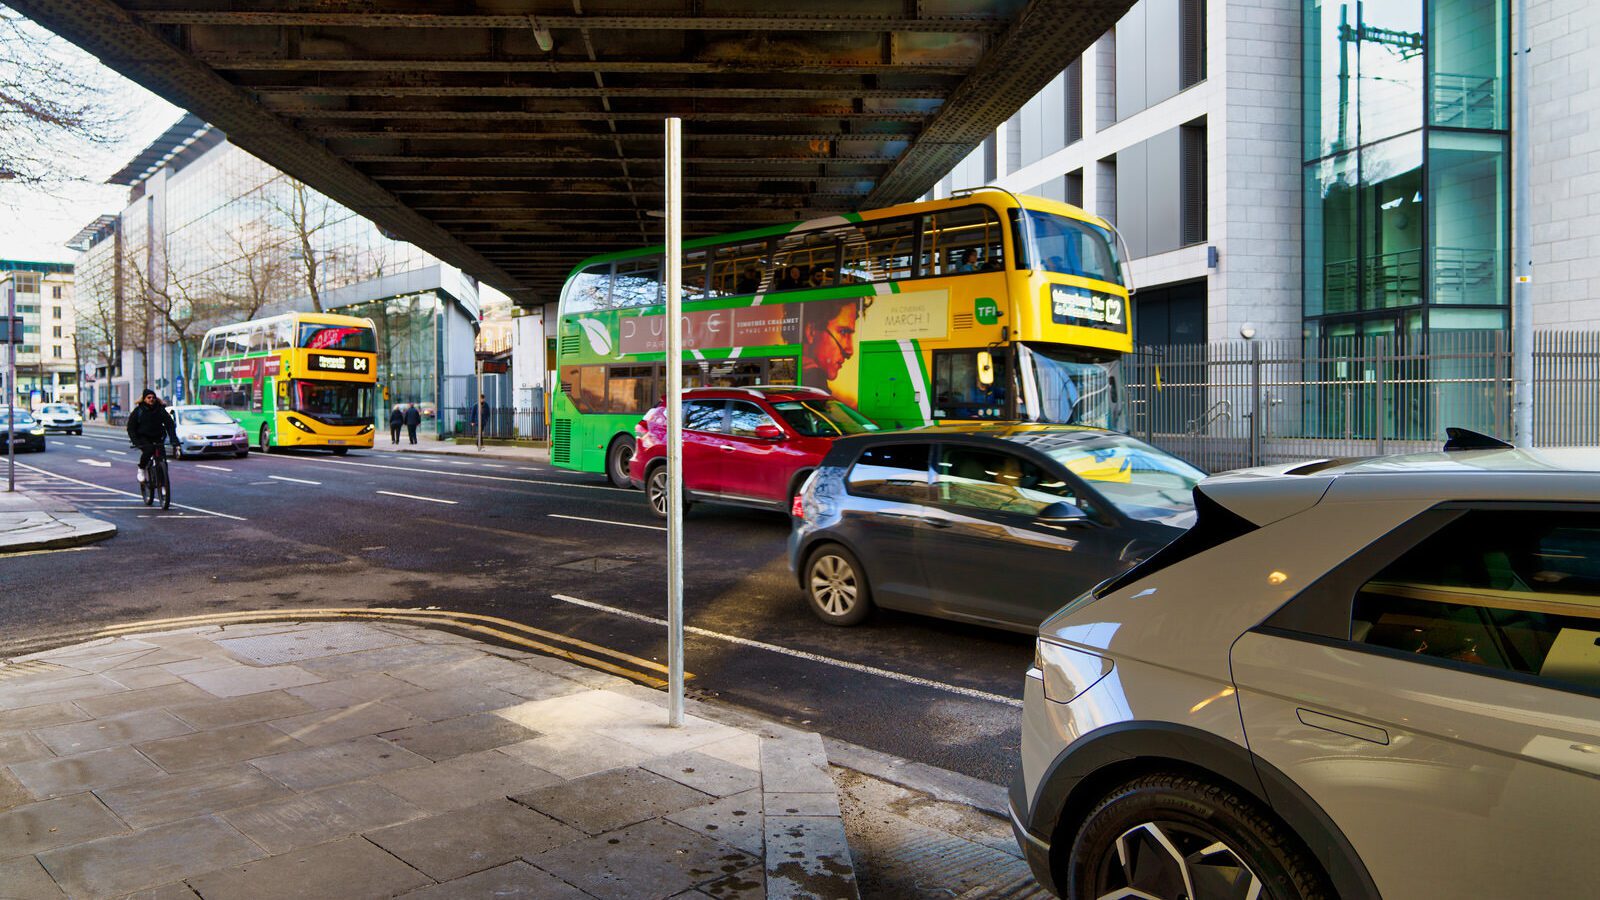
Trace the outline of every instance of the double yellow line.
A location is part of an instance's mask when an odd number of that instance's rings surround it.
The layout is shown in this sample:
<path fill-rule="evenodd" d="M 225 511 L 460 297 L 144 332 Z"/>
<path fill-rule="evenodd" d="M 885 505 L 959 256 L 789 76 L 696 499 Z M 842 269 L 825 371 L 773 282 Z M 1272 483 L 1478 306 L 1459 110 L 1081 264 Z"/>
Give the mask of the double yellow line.
<path fill-rule="evenodd" d="M 381 620 L 410 624 L 441 626 L 482 635 L 513 645 L 530 649 L 613 674 L 656 688 L 666 688 L 667 667 L 662 664 L 585 641 L 497 617 L 461 612 L 389 608 L 326 608 L 307 610 L 221 613 L 140 621 L 116 625 L 93 632 L 93 638 L 115 637 L 156 630 L 171 630 L 204 625 L 221 625 L 279 621 L 356 620 Z M 580 653 L 558 644 L 577 648 Z"/>

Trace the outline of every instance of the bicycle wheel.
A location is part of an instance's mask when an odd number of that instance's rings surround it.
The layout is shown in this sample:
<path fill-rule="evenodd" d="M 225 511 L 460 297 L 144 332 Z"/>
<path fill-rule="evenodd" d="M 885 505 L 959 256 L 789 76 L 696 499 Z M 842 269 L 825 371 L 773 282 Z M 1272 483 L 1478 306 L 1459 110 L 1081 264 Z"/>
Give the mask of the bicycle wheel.
<path fill-rule="evenodd" d="M 158 464 L 157 470 L 159 474 L 156 489 L 160 498 L 162 510 L 170 509 L 171 499 L 167 462 L 163 459 Z"/>
<path fill-rule="evenodd" d="M 146 506 L 152 505 L 155 495 L 154 483 L 155 473 L 155 467 L 153 464 L 145 469 L 145 478 L 139 483 L 141 498 Z"/>

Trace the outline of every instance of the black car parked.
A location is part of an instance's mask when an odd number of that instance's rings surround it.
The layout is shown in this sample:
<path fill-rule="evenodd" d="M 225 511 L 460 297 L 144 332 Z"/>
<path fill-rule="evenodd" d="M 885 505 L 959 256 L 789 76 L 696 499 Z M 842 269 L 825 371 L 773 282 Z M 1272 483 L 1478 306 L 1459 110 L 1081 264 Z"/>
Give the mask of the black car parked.
<path fill-rule="evenodd" d="M 1133 565 L 1181 534 L 1194 520 L 1192 488 L 1205 474 L 1185 462 L 1123 434 L 1079 426 L 1014 424 L 933 427 L 839 439 L 796 500 L 798 514 L 789 541 L 789 563 L 814 612 L 826 623 L 856 625 L 879 606 L 1027 632 L 1080 593 Z"/>
<path fill-rule="evenodd" d="M 23 409 L 17 408 L 15 412 L 15 422 L 10 427 L 13 444 L 18 451 L 44 451 L 46 447 L 45 429 L 44 425 Z M 0 407 L 0 453 L 10 452 L 6 439 L 8 431 L 8 408 Z"/>

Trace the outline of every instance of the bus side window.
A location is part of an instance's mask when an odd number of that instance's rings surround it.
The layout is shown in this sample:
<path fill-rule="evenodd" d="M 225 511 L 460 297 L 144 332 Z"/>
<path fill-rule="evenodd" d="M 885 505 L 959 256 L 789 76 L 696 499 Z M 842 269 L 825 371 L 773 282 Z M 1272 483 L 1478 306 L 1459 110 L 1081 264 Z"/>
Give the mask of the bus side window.
<path fill-rule="evenodd" d="M 837 282 L 837 271 L 840 247 L 838 237 L 831 231 L 811 231 L 781 239 L 775 259 L 778 278 L 773 290 L 791 290 L 829 286 Z"/>
<path fill-rule="evenodd" d="M 694 250 L 686 253 L 681 266 L 681 296 L 684 301 L 702 300 L 706 295 L 705 285 L 707 250 Z"/>
<path fill-rule="evenodd" d="M 753 294 L 760 290 L 769 262 L 769 246 L 766 240 L 719 246 L 713 252 L 711 282 L 706 295 L 715 297 Z"/>
<path fill-rule="evenodd" d="M 658 305 L 663 302 L 660 276 L 661 257 L 647 257 L 638 259 L 618 261 L 612 283 L 610 308 L 634 308 Z"/>
<path fill-rule="evenodd" d="M 922 257 L 925 274 L 934 275 L 966 274 L 992 270 L 1001 250 L 1000 223 L 993 210 L 986 206 L 973 205 L 941 212 L 928 218 L 923 240 Z"/>
<path fill-rule="evenodd" d="M 276 349 L 283 349 L 292 347 L 294 343 L 293 328 L 293 321 L 287 318 L 283 318 L 269 324 L 272 329 L 272 346 Z"/>
<path fill-rule="evenodd" d="M 917 271 L 914 249 L 917 219 L 909 218 L 859 225 L 855 236 L 846 239 L 844 247 L 843 270 L 845 282 L 876 282 L 900 280 L 916 277 Z"/>
<path fill-rule="evenodd" d="M 609 307 L 610 281 L 611 264 L 607 263 L 590 267 L 577 275 L 572 282 L 563 308 L 565 312 L 578 313 L 589 312 Z"/>

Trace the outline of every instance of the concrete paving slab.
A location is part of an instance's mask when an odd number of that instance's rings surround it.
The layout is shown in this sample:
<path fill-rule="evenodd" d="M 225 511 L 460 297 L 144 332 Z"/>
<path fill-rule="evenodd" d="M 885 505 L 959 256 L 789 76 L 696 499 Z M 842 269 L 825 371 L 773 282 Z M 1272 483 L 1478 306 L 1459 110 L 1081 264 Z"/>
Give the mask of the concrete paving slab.
<path fill-rule="evenodd" d="M 383 737 L 408 750 L 436 761 L 479 751 L 491 749 L 535 738 L 541 733 L 488 713 L 480 713 L 425 725 L 416 726 L 382 734 Z"/>
<path fill-rule="evenodd" d="M 170 677 L 172 681 L 153 686 L 147 685 L 136 687 L 129 685 L 129 689 L 120 692 L 79 699 L 74 702 L 77 707 L 89 716 L 99 718 L 123 713 L 212 699 L 211 695 L 183 681 L 179 677 L 156 668 L 157 672 Z M 105 676 L 116 679 L 121 673 L 112 673 Z"/>
<path fill-rule="evenodd" d="M 498 900 L 591 900 L 590 895 L 583 893 L 560 879 L 519 860 L 455 880 L 428 887 L 401 896 L 400 900 L 457 900 L 461 898 L 494 898 Z"/>
<path fill-rule="evenodd" d="M 305 791 L 410 767 L 427 765 L 429 761 L 376 736 L 368 735 L 355 740 L 290 752 L 252 760 L 251 764 L 266 775 L 297 791 Z"/>
<path fill-rule="evenodd" d="M 735 736 L 697 747 L 695 752 L 711 756 L 756 771 L 761 769 L 760 754 L 761 740 L 760 736 L 752 733 L 741 733 Z"/>
<path fill-rule="evenodd" d="M 0 766 L 49 757 L 56 754 L 37 736 L 26 732 L 15 732 L 8 734 L 0 734 Z"/>
<path fill-rule="evenodd" d="M 200 651 L 201 646 L 210 647 L 210 642 L 199 641 L 177 645 L 154 644 L 151 649 L 143 651 L 131 658 L 118 662 L 109 675 L 120 680 L 119 672 L 139 670 L 156 667 L 166 664 L 196 658 L 204 654 Z"/>
<path fill-rule="evenodd" d="M 54 900 L 65 896 L 45 870 L 33 856 L 25 856 L 0 862 L 0 896 L 8 900 Z"/>
<path fill-rule="evenodd" d="M 422 724 L 425 720 L 400 707 L 381 701 L 370 701 L 336 709 L 316 711 L 272 721 L 271 725 L 307 745 L 315 746 L 346 741 L 352 739 Z"/>
<path fill-rule="evenodd" d="M 652 820 L 561 847 L 530 859 L 533 864 L 603 900 L 654 900 L 669 897 L 682 891 L 745 870 L 761 862 L 755 857 L 664 820 Z"/>
<path fill-rule="evenodd" d="M 523 857 L 529 857 L 584 838 L 585 834 L 517 803 L 501 799 L 460 810 L 366 833 L 367 838 L 403 861 L 439 881 L 451 880 Z"/>
<path fill-rule="evenodd" d="M 711 803 L 689 808 L 667 815 L 666 819 L 706 836 L 723 842 L 758 857 L 764 854 L 765 836 L 761 794 L 758 789 L 721 798 Z"/>
<path fill-rule="evenodd" d="M 767 897 L 773 900 L 855 900 L 858 894 L 843 825 L 837 817 L 775 816 L 768 814 L 765 819 L 766 848 Z"/>
<path fill-rule="evenodd" d="M 761 747 L 761 762 L 764 789 L 769 792 L 817 793 L 833 792 L 836 788 L 827 773 L 827 758 L 819 735 L 810 734 L 793 737 L 763 740 Z"/>
<path fill-rule="evenodd" d="M 93 721 L 56 726 L 33 732 L 55 755 L 64 756 L 133 743 L 190 733 L 194 730 L 181 720 L 160 709 L 145 709 L 118 715 L 98 718 Z"/>
<path fill-rule="evenodd" d="M 198 896 L 184 883 L 174 883 L 159 887 L 130 893 L 120 900 L 199 900 Z"/>
<path fill-rule="evenodd" d="M 732 795 L 761 787 L 761 777 L 759 772 L 698 752 L 691 751 L 646 761 L 641 767 L 716 797 Z"/>
<path fill-rule="evenodd" d="M 70 701 L 59 701 L 5 710 L 0 716 L 0 733 L 29 730 L 74 722 L 88 721 L 89 716 Z"/>
<path fill-rule="evenodd" d="M 353 705 L 357 703 L 387 699 L 424 690 L 416 686 L 382 673 L 365 673 L 357 675 L 334 679 L 317 684 L 307 685 L 288 689 L 287 693 L 303 701 L 316 709 L 327 709 Z"/>
<path fill-rule="evenodd" d="M 70 897 L 109 897 L 162 885 L 222 866 L 230 866 L 263 856 L 262 850 L 217 816 L 204 816 L 39 853 L 37 859 Z"/>
<path fill-rule="evenodd" d="M 151 665 L 141 668 L 115 669 L 103 674 L 131 690 L 135 690 L 172 684 L 182 683 L 182 679 L 158 665 Z"/>
<path fill-rule="evenodd" d="M 650 751 L 594 734 L 586 735 L 579 731 L 563 730 L 562 732 L 501 747 L 500 752 L 525 763 L 551 772 L 565 779 L 573 779 L 616 768 L 633 767 L 653 756 Z"/>
<path fill-rule="evenodd" d="M 438 690 L 454 686 L 483 685 L 493 681 L 514 678 L 528 672 L 527 668 L 513 661 L 475 653 L 474 658 L 416 665 L 386 670 L 392 676 L 429 689 Z"/>
<path fill-rule="evenodd" d="M 7 712 L 23 708 L 50 704 L 123 691 L 122 685 L 102 675 L 93 674 L 52 681 L 47 684 L 39 684 L 28 678 L 19 679 L 0 689 L 0 711 Z"/>
<path fill-rule="evenodd" d="M 0 858 L 33 854 L 54 848 L 127 832 L 128 828 L 92 794 L 81 793 L 65 797 L 22 805 L 0 813 Z"/>
<path fill-rule="evenodd" d="M 222 638 L 215 643 L 235 656 L 268 666 L 331 656 L 358 651 L 413 644 L 412 640 L 356 623 L 342 622 L 296 630 Z"/>
<path fill-rule="evenodd" d="M 470 660 L 481 655 L 469 646 L 417 644 L 348 653 L 308 660 L 301 664 L 301 668 L 319 675 L 328 680 L 365 673 L 371 673 L 432 663 L 459 662 Z"/>
<path fill-rule="evenodd" d="M 159 777 L 97 792 L 102 802 L 131 826 L 138 828 L 219 812 L 289 796 L 292 790 L 246 764 L 236 764 L 198 772 Z"/>
<path fill-rule="evenodd" d="M 65 757 L 58 757 L 14 764 L 10 768 L 15 777 L 35 796 L 45 798 L 116 786 L 137 780 L 160 776 L 163 772 L 132 747 L 121 746 Z"/>
<path fill-rule="evenodd" d="M 444 812 L 532 790 L 562 781 L 562 777 L 505 755 L 503 748 L 459 756 L 437 763 L 405 769 L 376 776 L 373 781 L 388 790 L 431 812 Z"/>
<path fill-rule="evenodd" d="M 766 876 L 762 867 L 751 867 L 738 873 L 726 876 L 701 887 L 697 892 L 700 897 L 721 898 L 728 900 L 764 900 L 767 895 Z"/>
<path fill-rule="evenodd" d="M 186 683 L 184 686 L 196 692 L 200 699 L 196 702 L 189 702 L 169 707 L 169 712 L 198 729 L 206 730 L 291 717 L 315 711 L 310 704 L 286 691 L 273 691 L 247 695 L 235 698 L 217 698 Z"/>
<path fill-rule="evenodd" d="M 611 770 L 514 796 L 513 800 L 593 835 L 711 802 L 711 796 L 651 772 L 636 768 Z"/>
<path fill-rule="evenodd" d="M 187 673 L 181 673 L 181 677 L 203 690 L 220 697 L 235 697 L 320 682 L 323 678 L 295 665 L 280 665 L 260 668 L 246 667 L 235 667 Z"/>
<path fill-rule="evenodd" d="M 489 686 L 515 695 L 524 700 L 537 700 L 550 699 L 569 695 L 587 690 L 584 686 L 569 679 L 543 672 L 529 670 L 510 678 L 490 682 Z"/>
<path fill-rule="evenodd" d="M 163 664 L 159 667 L 169 672 L 181 676 L 205 671 L 240 668 L 244 667 L 242 663 L 221 651 L 220 648 L 213 648 L 209 655 Z"/>
<path fill-rule="evenodd" d="M 304 748 L 303 744 L 266 724 L 254 723 L 198 732 L 194 734 L 133 745 L 143 754 L 167 772 L 175 774 L 243 761 Z"/>
<path fill-rule="evenodd" d="M 418 692 L 392 698 L 389 702 L 423 720 L 433 722 L 469 714 L 513 707 L 524 702 L 523 698 L 501 690 L 481 685 L 461 685 L 434 690 L 422 690 Z"/>
<path fill-rule="evenodd" d="M 280 854 L 422 817 L 423 810 L 370 782 L 354 782 L 223 813 L 223 818 L 271 854 Z"/>
<path fill-rule="evenodd" d="M 360 837 L 354 837 L 192 878 L 188 882 L 205 900 L 277 900 L 291 898 L 310 900 L 336 897 L 342 900 L 381 900 L 429 883 L 428 878 Z"/>
<path fill-rule="evenodd" d="M 5 767 L 0 767 L 0 812 L 22 805 L 33 802 L 37 799 Z"/>
<path fill-rule="evenodd" d="M 841 813 L 836 792 L 820 793 L 764 793 L 763 798 L 763 810 L 766 815 L 771 816 L 839 817 Z"/>

